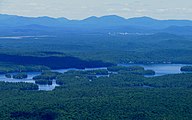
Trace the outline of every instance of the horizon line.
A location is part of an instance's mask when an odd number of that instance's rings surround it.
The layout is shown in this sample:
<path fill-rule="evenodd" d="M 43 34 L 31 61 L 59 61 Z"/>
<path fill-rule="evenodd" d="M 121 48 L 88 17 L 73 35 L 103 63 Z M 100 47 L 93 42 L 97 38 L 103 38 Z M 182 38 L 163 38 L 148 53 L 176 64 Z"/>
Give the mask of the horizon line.
<path fill-rule="evenodd" d="M 86 17 L 82 19 L 70 19 L 66 17 L 62 16 L 64 17 L 55 17 L 46 15 L 44 16 L 45 15 L 39 16 L 30 16 L 20 15 L 10 14 L 4 13 L 0 13 L 0 15 L 16 16 L 20 17 L 33 18 L 39 18 L 46 17 L 56 19 L 61 19 L 61 18 L 69 20 L 85 20 L 92 17 L 100 18 L 110 16 L 115 16 L 125 19 L 129 20 L 127 19 L 140 18 L 147 18 L 157 20 L 185 20 L 192 21 L 191 19 L 170 19 L 172 18 L 168 19 L 161 19 L 148 16 L 143 15 L 145 16 L 138 16 L 128 17 L 128 18 L 118 15 L 113 14 L 98 16 L 94 16 L 96 15 Z"/>

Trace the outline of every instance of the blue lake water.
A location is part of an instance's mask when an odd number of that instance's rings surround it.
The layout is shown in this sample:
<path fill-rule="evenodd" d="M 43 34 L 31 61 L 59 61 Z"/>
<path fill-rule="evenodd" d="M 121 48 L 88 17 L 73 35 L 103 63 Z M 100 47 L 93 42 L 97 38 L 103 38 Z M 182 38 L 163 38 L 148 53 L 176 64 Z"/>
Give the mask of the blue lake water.
<path fill-rule="evenodd" d="M 160 76 L 168 74 L 175 74 L 182 73 L 182 71 L 180 71 L 180 68 L 184 66 L 192 66 L 192 64 L 118 64 L 121 66 L 141 66 L 145 68 L 147 70 L 153 70 L 157 73 L 153 76 Z"/>
<path fill-rule="evenodd" d="M 0 75 L 0 81 L 9 82 L 19 82 L 34 83 L 35 85 L 35 81 L 32 79 L 33 77 L 41 74 L 40 72 L 28 72 L 27 75 L 28 73 L 28 77 L 25 79 L 18 79 L 10 78 L 6 78 L 5 75 Z M 51 90 L 55 89 L 56 86 L 60 86 L 58 85 L 57 85 L 55 80 L 53 80 L 52 85 L 39 85 L 38 83 L 39 90 L 51 91 Z"/>
<path fill-rule="evenodd" d="M 168 74 L 172 74 L 183 73 L 180 70 L 181 67 L 184 66 L 188 65 L 192 66 L 192 65 L 188 64 L 145 64 L 147 65 L 141 64 L 118 64 L 121 66 L 141 66 L 145 68 L 146 70 L 150 69 L 148 70 L 153 70 L 157 73 L 153 76 L 160 76 Z M 28 72 L 27 75 L 28 73 L 28 78 L 24 79 L 20 79 L 6 78 L 4 74 L 0 75 L 0 81 L 11 82 L 19 82 L 34 83 L 35 85 L 35 81 L 32 79 L 33 77 L 41 74 L 40 72 Z M 57 85 L 55 80 L 53 80 L 52 85 L 37 85 L 39 86 L 39 90 L 51 91 L 51 90 L 55 89 L 56 86 L 60 86 L 58 85 Z M 51 70 L 53 71 L 62 73 L 66 72 L 70 70 L 93 70 L 104 69 L 108 69 L 105 67 L 101 67 L 103 68 L 91 68 L 81 69 L 77 69 L 73 68 L 67 69 Z M 154 77 L 152 76 L 145 76 L 148 77 Z M 96 76 L 99 77 L 101 76 Z"/>
<path fill-rule="evenodd" d="M 21 79 L 7 78 L 6 79 L 5 74 L 0 74 L 0 81 L 9 82 L 19 82 L 34 83 L 35 85 L 35 81 L 33 80 L 33 76 L 34 77 L 41 74 L 40 72 L 27 72 L 28 76 L 26 79 Z M 50 91 L 54 89 L 56 89 L 54 88 L 60 85 L 56 84 L 56 82 L 54 79 L 52 82 L 52 85 L 41 85 L 37 84 L 39 88 L 39 90 Z M 107 69 L 106 67 L 103 67 L 99 68 L 92 68 L 78 69 L 74 68 L 64 69 L 53 70 L 51 71 L 63 73 L 71 70 L 94 70 L 103 69 Z M 12 75 L 15 74 L 17 73 L 12 73 Z"/>

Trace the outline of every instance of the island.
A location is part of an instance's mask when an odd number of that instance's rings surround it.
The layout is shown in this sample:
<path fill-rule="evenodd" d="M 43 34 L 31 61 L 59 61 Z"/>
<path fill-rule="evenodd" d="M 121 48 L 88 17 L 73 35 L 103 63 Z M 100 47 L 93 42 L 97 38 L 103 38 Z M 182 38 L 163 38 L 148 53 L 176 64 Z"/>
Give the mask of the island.
<path fill-rule="evenodd" d="M 180 70 L 184 72 L 192 72 L 192 66 L 183 66 L 183 68 L 182 66 Z"/>
<path fill-rule="evenodd" d="M 5 74 L 6 79 L 7 78 L 11 78 L 12 77 L 11 74 Z"/>
<path fill-rule="evenodd" d="M 20 73 L 13 75 L 13 78 L 16 79 L 24 79 L 28 77 L 29 76 L 25 73 Z"/>

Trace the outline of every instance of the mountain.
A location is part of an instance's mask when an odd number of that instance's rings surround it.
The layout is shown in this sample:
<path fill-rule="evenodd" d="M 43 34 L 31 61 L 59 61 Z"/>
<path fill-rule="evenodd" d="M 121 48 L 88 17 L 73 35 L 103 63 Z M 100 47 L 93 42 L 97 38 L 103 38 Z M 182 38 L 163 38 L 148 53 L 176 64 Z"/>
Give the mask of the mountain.
<path fill-rule="evenodd" d="M 53 18 L 45 16 L 43 17 L 27 17 L 12 15 L 0 14 L 0 32 L 5 32 L 3 31 L 11 32 L 20 31 L 24 32 L 25 30 L 29 32 L 35 30 L 43 31 L 45 32 L 49 31 L 49 33 L 56 32 L 80 32 L 78 33 L 85 32 L 103 33 L 114 32 L 118 32 L 139 33 L 154 33 L 163 32 L 177 34 L 192 34 L 192 21 L 188 20 L 159 20 L 148 17 L 138 17 L 126 19 L 125 18 L 114 15 L 113 15 L 98 17 L 93 16 L 82 20 L 71 20 L 64 18 Z"/>
<path fill-rule="evenodd" d="M 126 19 L 115 15 L 108 15 L 110 16 L 97 17 L 93 16 L 80 21 L 79 21 L 78 25 L 88 25 L 96 27 L 101 27 L 106 26 L 104 27 L 109 26 L 107 27 L 111 26 L 115 26 L 126 25 L 127 22 Z"/>
<path fill-rule="evenodd" d="M 34 24 L 48 26 L 58 26 L 66 24 L 66 22 L 69 21 L 65 18 L 54 18 L 43 16 L 45 17 L 25 17 L 21 16 L 9 15 L 4 15 L 4 14 L 2 15 L 1 13 L 0 18 L 0 26 L 5 26 L 14 27 L 28 25 Z"/>
<path fill-rule="evenodd" d="M 192 26 L 192 21 L 188 20 L 158 20 L 148 17 L 135 17 L 137 18 L 133 18 L 127 19 L 127 23 L 130 25 L 137 26 L 152 28 L 160 29 L 164 29 L 171 26 Z"/>

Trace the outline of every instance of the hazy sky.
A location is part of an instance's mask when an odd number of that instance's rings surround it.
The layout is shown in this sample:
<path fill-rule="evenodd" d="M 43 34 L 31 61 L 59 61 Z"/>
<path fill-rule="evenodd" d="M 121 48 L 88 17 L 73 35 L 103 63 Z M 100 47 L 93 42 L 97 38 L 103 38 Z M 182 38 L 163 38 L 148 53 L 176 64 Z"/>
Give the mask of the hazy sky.
<path fill-rule="evenodd" d="M 156 18 L 161 19 L 192 19 L 192 1 L 190 0 L 0 0 L 0 13 L 3 14 L 10 14 L 26 16 L 42 16 L 61 17 L 65 17 L 71 19 L 82 19 L 91 16 L 116 15 L 122 16 L 126 18 L 127 18 L 139 16 L 147 16 Z"/>

